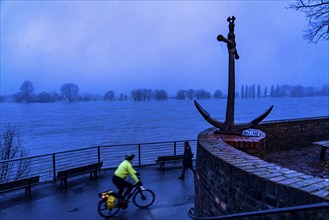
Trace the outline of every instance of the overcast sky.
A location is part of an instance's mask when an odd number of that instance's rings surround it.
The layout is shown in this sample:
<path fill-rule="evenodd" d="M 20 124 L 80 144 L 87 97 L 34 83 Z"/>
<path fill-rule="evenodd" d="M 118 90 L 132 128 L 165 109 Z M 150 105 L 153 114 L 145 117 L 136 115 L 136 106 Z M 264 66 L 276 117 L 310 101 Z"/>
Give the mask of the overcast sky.
<path fill-rule="evenodd" d="M 164 1 L 160 2 L 148 1 L 31 1 L 1 1 L 1 96 L 18 92 L 23 81 L 28 80 L 34 84 L 36 93 L 58 91 L 64 83 L 77 83 L 81 93 L 97 93 L 102 94 L 109 90 L 130 95 L 130 90 L 138 88 L 164 89 L 170 94 L 175 94 L 180 89 L 205 89 L 212 92 L 218 88 L 227 93 L 228 69 L 228 55 L 226 44 L 215 40 L 218 34 L 228 35 L 227 16 L 236 16 L 235 27 L 236 41 L 240 59 L 236 61 L 236 90 L 240 91 L 241 84 L 260 84 L 266 86 L 287 84 L 320 87 L 328 83 L 328 41 L 321 41 L 316 45 L 303 39 L 303 32 L 308 26 L 304 13 L 285 8 L 293 1 Z"/>

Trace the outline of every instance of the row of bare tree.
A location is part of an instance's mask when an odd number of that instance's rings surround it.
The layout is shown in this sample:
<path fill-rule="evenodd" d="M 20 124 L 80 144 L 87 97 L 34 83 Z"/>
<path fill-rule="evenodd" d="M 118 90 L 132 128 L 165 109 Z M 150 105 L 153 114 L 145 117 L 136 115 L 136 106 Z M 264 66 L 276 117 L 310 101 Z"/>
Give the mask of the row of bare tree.
<path fill-rule="evenodd" d="M 52 93 L 42 92 L 38 94 L 34 94 L 34 87 L 31 81 L 26 81 L 22 83 L 19 92 L 11 96 L 4 96 L 0 97 L 0 101 L 9 101 L 13 100 L 18 103 L 30 103 L 35 102 L 44 103 L 60 101 L 66 101 L 70 102 L 81 101 L 92 101 L 103 100 L 107 101 L 120 100 L 126 100 L 130 99 L 136 101 L 146 101 L 155 100 L 160 101 L 167 100 L 169 97 L 167 92 L 162 89 L 155 90 L 149 89 L 135 89 L 131 91 L 131 96 L 121 94 L 117 98 L 114 91 L 110 90 L 106 92 L 103 96 L 95 94 L 88 94 L 80 95 L 78 85 L 71 83 L 63 84 L 60 89 L 61 93 L 54 92 Z M 254 85 L 241 85 L 241 93 L 236 92 L 236 97 L 246 98 L 275 97 L 293 97 L 316 96 L 329 96 L 329 85 L 325 85 L 320 89 L 312 87 L 306 87 L 299 85 L 296 86 L 284 85 L 271 86 L 270 91 L 265 85 L 264 92 L 261 91 L 261 86 L 253 84 Z M 179 100 L 206 99 L 214 98 L 217 99 L 226 98 L 226 95 L 220 90 L 216 90 L 212 95 L 209 91 L 202 89 L 195 90 L 191 89 L 184 90 L 182 89 L 177 91 L 176 95 L 172 98 Z"/>
<path fill-rule="evenodd" d="M 276 88 L 273 84 L 269 90 L 265 85 L 264 91 L 262 94 L 261 86 L 257 84 L 257 90 L 255 84 L 252 85 L 242 85 L 241 88 L 241 98 L 249 98 L 272 97 L 276 98 L 281 97 L 299 97 L 320 96 L 329 96 L 329 85 L 325 85 L 320 89 L 319 89 L 312 87 L 306 87 L 299 85 L 295 86 L 285 85 L 277 85 Z"/>

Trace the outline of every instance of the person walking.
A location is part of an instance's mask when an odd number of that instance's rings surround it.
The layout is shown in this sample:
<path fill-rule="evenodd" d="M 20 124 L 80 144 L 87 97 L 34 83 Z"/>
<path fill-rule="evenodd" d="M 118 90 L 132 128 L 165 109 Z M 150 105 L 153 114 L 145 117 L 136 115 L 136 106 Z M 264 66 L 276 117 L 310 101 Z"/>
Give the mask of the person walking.
<path fill-rule="evenodd" d="M 188 141 L 185 141 L 184 144 L 184 153 L 183 164 L 183 168 L 181 176 L 179 176 L 179 179 L 184 179 L 185 173 L 185 172 L 187 169 L 191 169 L 193 173 L 194 174 L 195 174 L 195 170 L 194 170 L 192 161 L 193 155 L 192 150 Z"/>

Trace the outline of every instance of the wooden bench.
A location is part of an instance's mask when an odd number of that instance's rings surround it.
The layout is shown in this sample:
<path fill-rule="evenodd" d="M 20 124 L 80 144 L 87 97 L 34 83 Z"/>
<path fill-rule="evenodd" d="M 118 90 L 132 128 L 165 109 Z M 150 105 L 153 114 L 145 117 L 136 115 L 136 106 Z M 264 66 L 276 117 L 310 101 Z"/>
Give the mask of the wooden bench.
<path fill-rule="evenodd" d="M 320 161 L 324 161 L 325 157 L 326 150 L 329 148 L 329 140 L 325 140 L 323 141 L 313 142 L 314 145 L 317 145 L 323 147 L 321 148 L 320 157 Z"/>
<path fill-rule="evenodd" d="M 155 162 L 160 165 L 160 169 L 165 170 L 165 163 L 172 162 L 182 161 L 184 157 L 184 155 L 168 155 L 166 156 L 159 156 Z"/>
<path fill-rule="evenodd" d="M 33 176 L 35 177 L 31 177 L 13 181 L 0 184 L 0 191 L 1 193 L 11 191 L 20 189 L 25 188 L 25 192 L 26 196 L 28 193 L 30 199 L 31 197 L 31 187 L 35 185 L 38 185 L 39 183 L 40 176 Z"/>
<path fill-rule="evenodd" d="M 95 179 L 97 179 L 97 175 L 100 168 L 102 167 L 103 163 L 104 162 L 98 162 L 96 163 L 90 164 L 83 166 L 69 169 L 60 171 L 58 172 L 57 177 L 58 180 L 61 180 L 61 185 L 62 185 L 64 181 L 65 189 L 67 189 L 67 178 L 70 177 L 79 175 L 87 173 L 91 173 L 90 174 L 91 179 L 94 176 L 91 174 L 94 174 Z"/>

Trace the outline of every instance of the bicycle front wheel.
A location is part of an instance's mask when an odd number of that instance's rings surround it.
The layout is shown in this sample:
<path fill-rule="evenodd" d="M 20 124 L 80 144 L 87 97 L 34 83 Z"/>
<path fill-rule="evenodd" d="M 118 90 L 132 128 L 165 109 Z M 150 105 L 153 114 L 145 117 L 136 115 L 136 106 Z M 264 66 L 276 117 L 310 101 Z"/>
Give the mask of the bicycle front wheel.
<path fill-rule="evenodd" d="M 106 204 L 106 200 L 101 200 L 100 202 L 99 200 L 98 207 L 98 212 L 102 217 L 107 218 L 113 217 L 114 215 L 118 213 L 120 209 L 117 205 L 117 202 L 114 207 L 110 209 L 107 208 Z"/>
<path fill-rule="evenodd" d="M 153 204 L 153 203 L 155 200 L 155 195 L 153 191 L 149 189 L 144 189 L 136 192 L 133 197 L 133 202 L 137 207 L 142 208 L 146 208 Z"/>

